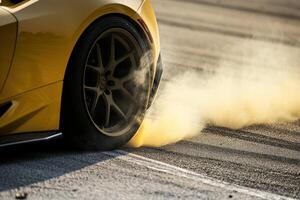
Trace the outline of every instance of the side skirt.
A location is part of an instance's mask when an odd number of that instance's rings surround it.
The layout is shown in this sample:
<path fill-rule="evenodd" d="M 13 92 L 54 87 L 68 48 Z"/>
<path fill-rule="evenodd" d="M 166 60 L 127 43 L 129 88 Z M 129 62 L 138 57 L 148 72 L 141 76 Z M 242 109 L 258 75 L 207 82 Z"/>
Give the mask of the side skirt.
<path fill-rule="evenodd" d="M 62 137 L 62 133 L 60 133 L 53 131 L 53 132 L 27 133 L 12 135 L 4 136 L 0 137 L 0 147 L 3 147 L 15 145 L 30 143 L 44 141 L 52 140 L 53 139 Z"/>

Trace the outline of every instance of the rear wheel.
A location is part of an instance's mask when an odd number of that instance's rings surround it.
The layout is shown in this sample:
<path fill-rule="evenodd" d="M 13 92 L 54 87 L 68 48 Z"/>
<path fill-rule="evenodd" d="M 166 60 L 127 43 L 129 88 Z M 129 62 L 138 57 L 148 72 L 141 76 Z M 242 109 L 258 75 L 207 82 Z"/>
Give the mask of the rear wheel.
<path fill-rule="evenodd" d="M 126 143 L 131 139 L 138 129 L 144 117 L 146 110 L 149 97 L 150 85 L 150 63 L 148 59 L 148 54 L 147 43 L 132 23 L 120 17 L 108 17 L 97 21 L 85 32 L 76 46 L 71 57 L 66 74 L 64 86 L 62 112 L 62 129 L 68 142 L 83 149 L 107 150 L 116 148 Z"/>

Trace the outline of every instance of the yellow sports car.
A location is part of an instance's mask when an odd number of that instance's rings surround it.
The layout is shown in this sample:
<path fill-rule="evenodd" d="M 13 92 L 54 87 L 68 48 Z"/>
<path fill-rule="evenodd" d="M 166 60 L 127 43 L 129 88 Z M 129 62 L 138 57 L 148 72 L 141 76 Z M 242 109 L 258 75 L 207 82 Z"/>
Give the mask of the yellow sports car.
<path fill-rule="evenodd" d="M 142 122 L 146 111 L 151 104 L 156 93 L 161 78 L 162 70 L 158 29 L 155 15 L 150 0 L 4 0 L 0 1 L 0 146 L 51 139 L 62 135 L 71 144 L 82 149 L 93 150 L 106 150 L 116 148 L 126 143 L 134 136 Z"/>

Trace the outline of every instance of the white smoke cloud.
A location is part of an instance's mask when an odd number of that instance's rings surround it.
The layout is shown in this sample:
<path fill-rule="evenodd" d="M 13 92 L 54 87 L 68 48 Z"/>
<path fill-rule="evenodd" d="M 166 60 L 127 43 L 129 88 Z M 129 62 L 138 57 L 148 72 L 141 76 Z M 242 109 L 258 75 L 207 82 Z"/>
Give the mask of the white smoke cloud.
<path fill-rule="evenodd" d="M 220 61 L 218 69 L 216 73 L 208 78 L 204 78 L 198 74 L 190 72 L 174 77 L 161 89 L 160 94 L 143 124 L 136 136 L 130 141 L 129 145 L 134 147 L 147 146 L 160 146 L 177 142 L 185 138 L 189 138 L 201 133 L 202 129 L 209 125 L 218 126 L 237 129 L 256 124 L 269 124 L 273 123 L 294 121 L 300 119 L 300 65 L 300 54 L 298 50 L 294 51 L 289 51 L 288 47 L 278 44 L 271 47 L 262 43 L 258 45 L 250 40 L 244 43 L 235 46 L 228 51 L 241 54 L 242 62 L 239 66 L 230 66 L 226 61 Z"/>

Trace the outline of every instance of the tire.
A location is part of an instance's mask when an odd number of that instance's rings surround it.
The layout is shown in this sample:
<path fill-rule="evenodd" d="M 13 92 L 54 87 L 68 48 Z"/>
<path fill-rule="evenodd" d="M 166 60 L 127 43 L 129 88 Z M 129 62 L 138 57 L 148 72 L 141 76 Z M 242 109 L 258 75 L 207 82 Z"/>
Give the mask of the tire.
<path fill-rule="evenodd" d="M 141 124 L 146 112 L 150 91 L 150 70 L 151 65 L 148 54 L 149 50 L 147 41 L 131 22 L 119 16 L 110 16 L 98 20 L 91 25 L 81 37 L 72 53 L 66 72 L 63 91 L 61 122 L 61 128 L 65 138 L 69 144 L 83 150 L 111 150 L 119 147 L 125 144 L 134 136 Z"/>

